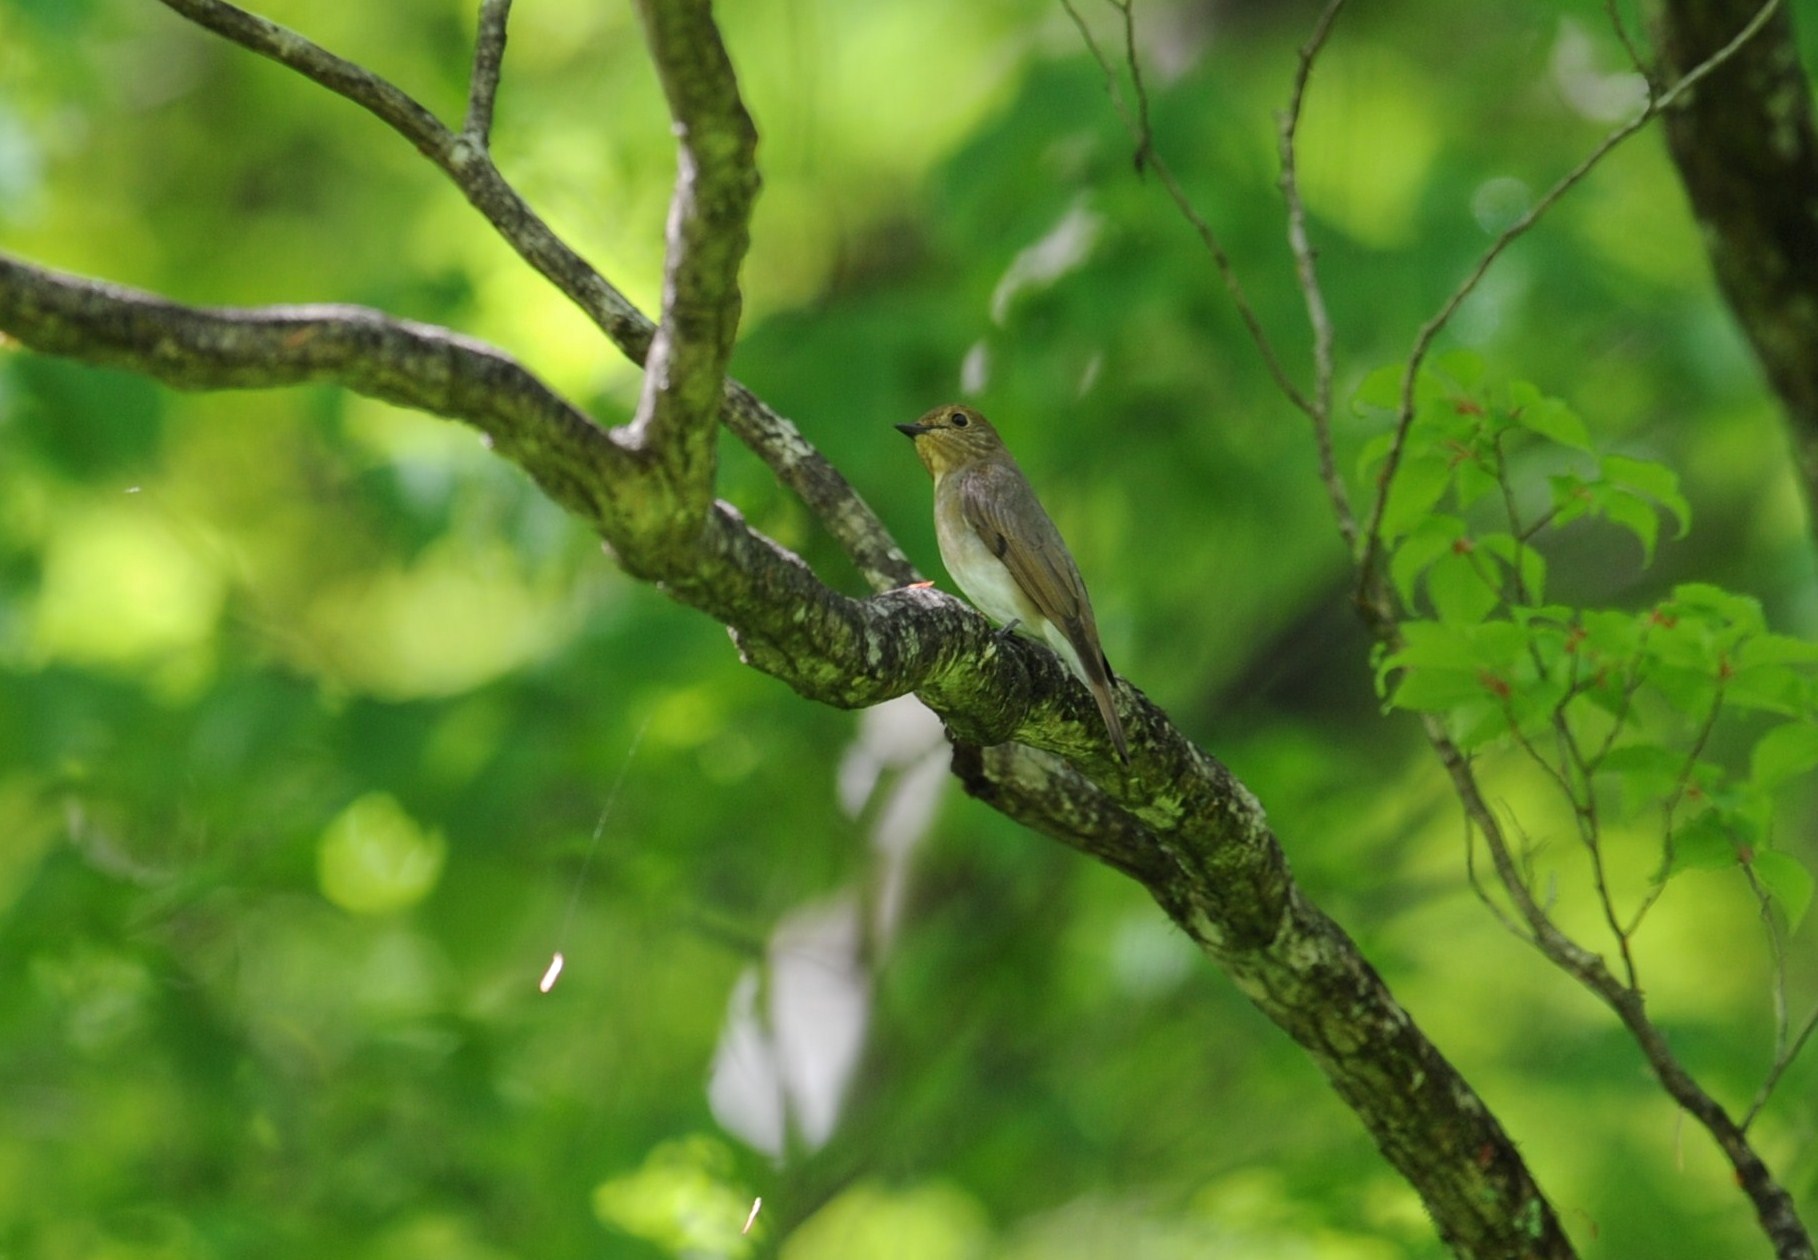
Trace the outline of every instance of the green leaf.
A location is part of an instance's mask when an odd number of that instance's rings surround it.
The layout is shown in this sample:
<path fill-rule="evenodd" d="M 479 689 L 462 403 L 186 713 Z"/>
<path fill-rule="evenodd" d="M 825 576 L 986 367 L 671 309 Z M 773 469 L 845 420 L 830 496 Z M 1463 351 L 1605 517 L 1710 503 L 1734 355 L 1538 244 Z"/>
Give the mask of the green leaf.
<path fill-rule="evenodd" d="M 1812 706 L 1814 683 L 1810 676 L 1788 665 L 1759 665 L 1734 670 L 1724 689 L 1725 704 L 1741 709 L 1768 712 L 1790 717 L 1808 712 Z"/>
<path fill-rule="evenodd" d="M 1370 372 L 1360 384 L 1354 396 L 1355 403 L 1371 408 L 1392 411 L 1399 411 L 1405 366 L 1400 363 L 1390 363 L 1377 368 Z"/>
<path fill-rule="evenodd" d="M 1643 621 L 1632 613 L 1602 610 L 1584 612 L 1578 622 L 1584 632 L 1584 648 L 1600 657 L 1626 661 L 1640 646 Z"/>
<path fill-rule="evenodd" d="M 1739 649 L 1736 663 L 1739 671 L 1759 666 L 1804 664 L 1818 666 L 1818 643 L 1776 633 L 1760 633 L 1749 638 Z"/>
<path fill-rule="evenodd" d="M 1677 474 L 1664 464 L 1616 455 L 1605 455 L 1601 462 L 1602 476 L 1609 481 L 1638 492 L 1656 501 L 1673 514 L 1678 525 L 1678 537 L 1683 537 L 1689 527 L 1691 514 L 1689 503 L 1681 491 Z"/>
<path fill-rule="evenodd" d="M 1426 574 L 1426 590 L 1437 614 L 1443 620 L 1471 624 L 1479 622 L 1500 602 L 1500 591 L 1487 579 L 1472 555 L 1447 552 L 1432 565 Z"/>
<path fill-rule="evenodd" d="M 1661 802 L 1677 788 L 1686 763 L 1685 756 L 1654 743 L 1636 743 L 1615 748 L 1598 764 L 1597 771 L 1614 777 L 1620 788 L 1628 816 L 1639 814 L 1642 809 Z"/>
<path fill-rule="evenodd" d="M 1479 549 L 1490 553 L 1514 571 L 1518 571 L 1519 583 L 1519 598 L 1528 604 L 1538 603 L 1544 596 L 1546 565 L 1544 557 L 1533 547 L 1520 542 L 1511 535 L 1504 533 L 1483 535 L 1476 540 Z"/>
<path fill-rule="evenodd" d="M 1814 886 L 1813 874 L 1798 860 L 1778 850 L 1761 850 L 1754 853 L 1750 865 L 1757 879 L 1773 903 L 1779 907 L 1787 922 L 1789 932 L 1797 930 L 1812 901 Z"/>
<path fill-rule="evenodd" d="M 1441 669 L 1417 669 L 1404 672 L 1393 691 L 1390 707 L 1442 713 L 1464 704 L 1483 701 L 1490 694 L 1478 672 Z"/>
<path fill-rule="evenodd" d="M 1465 752 L 1476 751 L 1500 739 L 1508 737 L 1511 731 L 1510 717 L 1501 701 L 1485 695 L 1479 700 L 1454 706 L 1448 714 L 1453 740 Z"/>
<path fill-rule="evenodd" d="M 1713 870 L 1730 868 L 1738 863 L 1738 854 L 1716 811 L 1707 809 L 1675 831 L 1673 838 L 1673 853 L 1668 875 L 1690 869 Z"/>
<path fill-rule="evenodd" d="M 1757 786 L 1765 790 L 1772 790 L 1818 766 L 1818 725 L 1810 722 L 1793 722 L 1770 729 L 1756 743 L 1751 755 L 1750 777 Z"/>
<path fill-rule="evenodd" d="M 1451 481 L 1451 467 L 1448 460 L 1435 453 L 1410 453 L 1404 458 L 1391 486 L 1381 525 L 1384 540 L 1393 541 L 1406 535 L 1434 508 Z"/>
<path fill-rule="evenodd" d="M 1720 623 L 1748 634 L 1763 633 L 1766 629 L 1766 621 L 1760 602 L 1752 597 L 1731 592 L 1709 583 L 1681 583 L 1674 588 L 1669 606 L 1681 614 L 1697 611 L 1712 614 Z"/>
<path fill-rule="evenodd" d="M 1405 603 L 1413 604 L 1416 581 L 1421 573 L 1439 557 L 1451 551 L 1455 543 L 1465 535 L 1465 525 L 1462 519 L 1448 514 L 1432 514 L 1421 521 L 1396 548 L 1390 560 L 1391 579 Z"/>
<path fill-rule="evenodd" d="M 1395 434 L 1392 430 L 1377 434 L 1369 439 L 1363 446 L 1359 452 L 1356 465 L 1358 478 L 1366 483 L 1373 482 L 1395 441 Z"/>
<path fill-rule="evenodd" d="M 1491 456 L 1486 453 L 1467 458 L 1457 463 L 1453 470 L 1458 503 L 1461 509 L 1466 508 L 1490 495 L 1499 494 L 1502 485 L 1498 472 L 1491 463 Z"/>
<path fill-rule="evenodd" d="M 1586 452 L 1592 449 L 1589 433 L 1581 418 L 1561 400 L 1554 398 L 1541 398 L 1521 406 L 1517 420 L 1521 426 L 1559 445 Z"/>
<path fill-rule="evenodd" d="M 1611 522 L 1629 529 L 1642 544 L 1644 566 L 1651 563 L 1659 528 L 1657 509 L 1650 501 L 1618 488 L 1607 487 L 1597 496 L 1599 509 Z"/>
<path fill-rule="evenodd" d="M 1576 475 L 1567 473 L 1549 477 L 1554 513 L 1552 527 L 1557 528 L 1586 515 L 1594 510 L 1597 505 L 1596 496 L 1586 482 Z"/>
<path fill-rule="evenodd" d="M 1648 685 L 1680 714 L 1689 719 L 1700 720 L 1708 713 L 1716 695 L 1716 684 L 1711 672 L 1658 663 L 1647 671 L 1646 678 Z"/>
<path fill-rule="evenodd" d="M 1466 349 L 1455 349 L 1436 356 L 1433 362 L 1436 373 L 1448 379 L 1465 391 L 1475 390 L 1483 381 L 1485 373 L 1485 361 L 1479 353 Z"/>

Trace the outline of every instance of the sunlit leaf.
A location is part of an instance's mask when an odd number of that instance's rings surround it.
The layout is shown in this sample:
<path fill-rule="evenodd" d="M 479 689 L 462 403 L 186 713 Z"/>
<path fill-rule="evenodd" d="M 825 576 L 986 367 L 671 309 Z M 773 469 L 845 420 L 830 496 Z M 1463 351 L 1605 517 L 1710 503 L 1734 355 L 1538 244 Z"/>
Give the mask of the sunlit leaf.
<path fill-rule="evenodd" d="M 1639 492 L 1654 500 L 1673 514 L 1678 525 L 1678 536 L 1683 537 L 1689 527 L 1691 516 L 1690 505 L 1681 491 L 1677 474 L 1670 468 L 1660 463 L 1615 455 L 1605 455 L 1601 462 L 1602 475 L 1611 482 Z"/>
<path fill-rule="evenodd" d="M 1634 816 L 1647 806 L 1663 801 L 1677 788 L 1686 763 L 1685 755 L 1655 743 L 1637 743 L 1612 749 L 1598 765 L 1599 773 L 1611 776 L 1619 786 L 1628 815 Z"/>
<path fill-rule="evenodd" d="M 1517 422 L 1523 427 L 1560 445 L 1573 449 L 1587 451 L 1591 449 L 1591 439 L 1582 419 L 1563 402 L 1555 398 L 1542 398 L 1520 408 Z"/>
<path fill-rule="evenodd" d="M 1765 789 L 1773 789 L 1818 766 L 1818 725 L 1811 722 L 1793 722 L 1771 729 L 1758 740 L 1751 754 L 1750 773 L 1754 783 Z"/>
<path fill-rule="evenodd" d="M 1739 649 L 1736 662 L 1739 670 L 1757 666 L 1780 665 L 1818 665 L 1818 642 L 1776 633 L 1758 633 L 1749 638 Z"/>
<path fill-rule="evenodd" d="M 1432 361 L 1435 372 L 1466 391 L 1475 390 L 1484 379 L 1486 367 L 1483 356 L 1475 351 L 1467 349 L 1455 349 L 1436 356 Z"/>
<path fill-rule="evenodd" d="M 1393 540 L 1403 537 L 1433 509 L 1451 482 L 1452 471 L 1449 461 L 1442 456 L 1423 452 L 1406 455 L 1392 483 L 1382 521 L 1382 531 L 1385 538 Z"/>
<path fill-rule="evenodd" d="M 1534 604 L 1544 598 L 1546 571 L 1545 557 L 1535 547 L 1523 543 L 1505 532 L 1480 536 L 1477 540 L 1478 547 L 1496 557 L 1517 574 L 1519 582 L 1519 598 L 1523 603 Z"/>
<path fill-rule="evenodd" d="M 1426 575 L 1426 590 L 1438 616 L 1445 620 L 1466 623 L 1477 623 L 1500 602 L 1500 595 L 1471 554 L 1447 552 L 1430 567 Z"/>
<path fill-rule="evenodd" d="M 1792 856 L 1778 850 L 1761 850 L 1754 853 L 1750 865 L 1761 886 L 1785 917 L 1789 931 L 1797 931 L 1811 903 L 1814 889 L 1813 875 L 1809 869 Z"/>
<path fill-rule="evenodd" d="M 1397 546 L 1390 560 L 1391 579 L 1405 602 L 1412 604 L 1418 576 L 1436 559 L 1452 550 L 1454 544 L 1464 536 L 1464 522 L 1456 516 L 1435 513 L 1420 521 Z"/>
<path fill-rule="evenodd" d="M 1428 712 L 1443 712 L 1456 706 L 1483 700 L 1489 692 L 1479 672 L 1441 669 L 1418 669 L 1404 673 L 1393 690 L 1390 706 Z"/>
<path fill-rule="evenodd" d="M 1354 395 L 1355 402 L 1364 406 L 1391 411 L 1399 410 L 1405 369 L 1401 363 L 1390 363 L 1372 370 L 1360 384 Z"/>
<path fill-rule="evenodd" d="M 1651 563 L 1658 535 L 1659 525 L 1658 511 L 1652 503 L 1641 497 L 1618 490 L 1611 489 L 1598 496 L 1598 507 L 1610 521 L 1629 530 L 1641 544 L 1644 564 Z"/>
<path fill-rule="evenodd" d="M 1737 864 L 1738 858 L 1735 846 L 1715 810 L 1706 810 L 1676 830 L 1673 837 L 1672 856 L 1669 873 L 1695 869 L 1705 870 L 1726 869 Z"/>

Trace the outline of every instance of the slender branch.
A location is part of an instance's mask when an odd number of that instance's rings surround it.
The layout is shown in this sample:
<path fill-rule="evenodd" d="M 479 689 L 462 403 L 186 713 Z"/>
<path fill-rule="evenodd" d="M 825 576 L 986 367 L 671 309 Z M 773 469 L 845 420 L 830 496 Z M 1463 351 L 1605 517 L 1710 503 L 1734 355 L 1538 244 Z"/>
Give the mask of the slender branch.
<path fill-rule="evenodd" d="M 1332 428 L 1332 401 L 1334 373 L 1334 331 L 1317 271 L 1316 253 L 1308 238 L 1305 208 L 1299 185 L 1297 138 L 1307 86 L 1316 60 L 1347 0 L 1329 0 L 1308 40 L 1300 49 L 1288 107 L 1281 117 L 1279 131 L 1280 187 L 1287 209 L 1288 238 L 1313 338 L 1314 383 L 1311 414 L 1317 447 L 1319 472 L 1331 502 L 1340 533 L 1348 549 L 1355 550 L 1359 531 L 1347 488 L 1335 465 Z"/>
<path fill-rule="evenodd" d="M 639 0 L 637 5 L 678 136 L 678 170 L 669 214 L 661 322 L 646 356 L 643 390 L 631 428 L 634 440 L 663 467 L 674 501 L 669 510 L 671 529 L 686 543 L 711 502 L 716 464 L 716 425 L 742 304 L 737 275 L 749 245 L 749 221 L 759 184 L 754 158 L 758 133 L 740 97 L 732 65 L 713 20 L 710 0 Z"/>
<path fill-rule="evenodd" d="M 1699 760 L 1713 733 L 1724 703 L 1724 689 L 1720 679 L 1711 706 L 1694 737 L 1672 791 L 1661 807 L 1661 827 L 1663 843 L 1660 877 L 1654 881 L 1633 914 L 1625 931 L 1632 936 L 1639 928 L 1644 918 L 1663 895 L 1676 852 L 1675 816 L 1690 787 Z"/>
<path fill-rule="evenodd" d="M 1791 1035 L 1787 990 L 1787 960 L 1784 936 L 1775 917 L 1773 900 L 1758 876 L 1752 863 L 1745 861 L 1741 867 L 1757 900 L 1764 927 L 1768 935 L 1774 975 L 1772 994 L 1774 1025 L 1774 1057 L 1768 1072 L 1740 1123 L 1740 1127 L 1746 1132 L 1769 1099 L 1783 1074 L 1802 1051 L 1806 1042 L 1818 1027 L 1818 1007 L 1811 1012 L 1796 1035 Z"/>
<path fill-rule="evenodd" d="M 1134 8 L 1134 0 L 1107 0 L 1121 15 L 1126 68 L 1130 77 L 1133 95 L 1137 106 L 1135 128 L 1138 139 L 1135 163 L 1140 174 L 1148 159 L 1153 158 L 1153 130 L 1150 119 L 1150 102 L 1141 67 L 1141 60 L 1137 53 Z"/>
<path fill-rule="evenodd" d="M 1807 1043 L 1818 1030 L 1818 1008 L 1814 1008 L 1802 1025 L 1799 1031 L 1777 1056 L 1769 1072 L 1752 1101 L 1741 1123 L 1741 1128 L 1746 1131 L 1765 1106 L 1786 1070 L 1799 1056 Z"/>
<path fill-rule="evenodd" d="M 1653 77 L 1650 67 L 1634 40 L 1620 11 L 1618 0 L 1605 0 L 1605 9 L 1611 25 L 1619 41 L 1622 45 L 1634 70 L 1652 87 Z"/>
<path fill-rule="evenodd" d="M 433 162 L 519 255 L 590 318 L 628 359 L 642 366 L 654 335 L 655 325 L 540 218 L 506 180 L 479 146 L 450 132 L 432 114 L 395 86 L 287 29 L 221 0 L 160 0 L 171 9 L 218 35 L 294 70 L 377 116 Z M 728 380 L 722 421 L 818 516 L 872 590 L 884 590 L 915 581 L 919 576 L 867 503 L 797 429 L 737 383 Z"/>
<path fill-rule="evenodd" d="M 1730 41 L 1664 91 L 1651 96 L 1636 116 L 1612 130 L 1519 218 L 1500 233 L 1438 311 L 1419 329 L 1402 374 L 1398 417 L 1393 439 L 1379 478 L 1378 492 L 1364 532 L 1364 554 L 1359 569 L 1359 598 L 1367 598 L 1380 583 L 1381 524 L 1414 418 L 1414 394 L 1419 372 L 1436 338 L 1507 248 L 1528 232 L 1555 204 L 1589 175 L 1610 152 L 1637 133 L 1733 56 L 1767 24 L 1782 0 L 1768 0 Z"/>
<path fill-rule="evenodd" d="M 461 134 L 481 150 L 489 149 L 495 102 L 505 48 L 511 0 L 483 0 L 478 23 L 467 111 Z"/>

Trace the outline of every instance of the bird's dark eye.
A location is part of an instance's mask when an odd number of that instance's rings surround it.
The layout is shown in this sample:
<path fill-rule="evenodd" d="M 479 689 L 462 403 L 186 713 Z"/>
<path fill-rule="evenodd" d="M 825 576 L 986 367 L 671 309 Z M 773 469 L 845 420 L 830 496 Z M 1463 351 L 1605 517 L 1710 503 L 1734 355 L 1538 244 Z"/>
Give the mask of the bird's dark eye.
<path fill-rule="evenodd" d="M 959 428 L 967 427 L 969 423 L 969 419 L 964 413 L 955 411 L 949 415 L 949 422 L 952 427 Z"/>

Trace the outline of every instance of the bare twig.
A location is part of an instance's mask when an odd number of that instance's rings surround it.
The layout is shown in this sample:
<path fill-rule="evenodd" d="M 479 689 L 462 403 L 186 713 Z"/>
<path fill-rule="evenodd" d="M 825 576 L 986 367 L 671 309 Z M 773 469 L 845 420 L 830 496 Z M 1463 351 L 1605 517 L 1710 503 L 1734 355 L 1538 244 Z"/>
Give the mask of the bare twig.
<path fill-rule="evenodd" d="M 1813 1009 L 1795 1036 L 1791 1034 L 1787 990 L 1787 961 L 1784 937 L 1774 915 L 1774 901 L 1750 862 L 1744 861 L 1742 870 L 1757 901 L 1763 925 L 1768 935 L 1774 979 L 1771 991 L 1774 1023 L 1774 1056 L 1768 1072 L 1740 1123 L 1740 1127 L 1746 1131 L 1767 1102 L 1785 1071 L 1798 1056 L 1818 1025 L 1818 1009 Z"/>
<path fill-rule="evenodd" d="M 1676 851 L 1675 816 L 1690 787 L 1697 764 L 1712 735 L 1724 703 L 1724 689 L 1720 679 L 1710 707 L 1696 735 L 1670 795 L 1662 804 L 1661 815 L 1663 850 L 1660 877 L 1651 884 L 1625 929 L 1626 935 L 1634 935 L 1647 914 L 1663 895 Z"/>
<path fill-rule="evenodd" d="M 483 0 L 478 23 L 467 111 L 462 133 L 471 142 L 483 150 L 489 149 L 495 102 L 505 48 L 511 0 Z"/>
<path fill-rule="evenodd" d="M 1799 1030 L 1778 1054 L 1767 1076 L 1755 1095 L 1741 1123 L 1741 1128 L 1746 1131 L 1765 1106 L 1786 1070 L 1799 1056 L 1808 1042 L 1818 1030 L 1818 1008 L 1815 1008 L 1806 1018 Z"/>
<path fill-rule="evenodd" d="M 1650 67 L 1631 35 L 1620 11 L 1619 0 L 1605 0 L 1605 9 L 1613 30 L 1626 52 L 1632 67 L 1652 88 L 1653 76 Z"/>
<path fill-rule="evenodd" d="M 1288 238 L 1313 337 L 1314 382 L 1311 413 L 1318 453 L 1319 469 L 1343 539 L 1348 549 L 1356 546 L 1358 529 L 1347 488 L 1335 465 L 1332 429 L 1332 400 L 1334 369 L 1334 332 L 1317 271 L 1316 253 L 1308 238 L 1305 208 L 1299 185 L 1297 138 L 1307 86 L 1316 60 L 1346 0 L 1329 0 L 1307 42 L 1300 49 L 1288 107 L 1281 118 L 1279 130 L 1280 186 L 1287 209 Z"/>
<path fill-rule="evenodd" d="M 1729 42 L 1665 90 L 1652 96 L 1634 118 L 1612 130 L 1578 163 L 1548 189 L 1524 214 L 1500 233 L 1438 311 L 1419 329 L 1402 374 L 1399 410 L 1393 439 L 1380 475 L 1377 495 L 1364 532 L 1364 549 L 1358 581 L 1359 598 L 1367 598 L 1380 582 L 1381 523 L 1414 417 L 1414 394 L 1419 372 L 1436 338 L 1506 249 L 1528 232 L 1561 198 L 1586 178 L 1611 151 L 1630 138 L 1733 56 L 1765 26 L 1782 1 L 1768 0 Z"/>
<path fill-rule="evenodd" d="M 1139 165 L 1153 171 L 1178 211 L 1195 231 L 1211 258 L 1253 343 L 1280 392 L 1299 410 L 1310 417 L 1314 415 L 1313 404 L 1287 374 L 1236 273 L 1235 267 L 1215 232 L 1197 210 L 1165 161 L 1155 152 L 1144 129 L 1147 107 L 1145 100 L 1134 115 L 1123 100 L 1115 69 L 1072 0 L 1060 0 L 1105 78 L 1113 106 L 1134 143 Z M 1134 59 L 1133 48 L 1127 55 Z"/>
<path fill-rule="evenodd" d="M 1141 61 L 1137 49 L 1134 13 L 1134 0 L 1107 0 L 1121 14 L 1125 61 L 1137 106 L 1136 129 L 1137 143 L 1135 163 L 1139 172 L 1144 168 L 1148 159 L 1153 157 L 1153 129 L 1151 125 L 1149 96 L 1142 76 Z"/>

